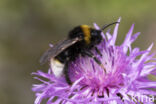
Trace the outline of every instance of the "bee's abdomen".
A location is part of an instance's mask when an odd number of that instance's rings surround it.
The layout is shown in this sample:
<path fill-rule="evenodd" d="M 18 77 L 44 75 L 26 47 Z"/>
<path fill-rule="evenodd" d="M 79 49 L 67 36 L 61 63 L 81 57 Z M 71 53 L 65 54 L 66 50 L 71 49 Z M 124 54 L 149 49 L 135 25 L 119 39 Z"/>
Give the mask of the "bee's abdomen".
<path fill-rule="evenodd" d="M 61 63 L 58 59 L 54 58 L 50 60 L 50 66 L 53 72 L 53 73 L 56 77 L 60 77 L 63 73 L 64 65 L 64 63 Z"/>

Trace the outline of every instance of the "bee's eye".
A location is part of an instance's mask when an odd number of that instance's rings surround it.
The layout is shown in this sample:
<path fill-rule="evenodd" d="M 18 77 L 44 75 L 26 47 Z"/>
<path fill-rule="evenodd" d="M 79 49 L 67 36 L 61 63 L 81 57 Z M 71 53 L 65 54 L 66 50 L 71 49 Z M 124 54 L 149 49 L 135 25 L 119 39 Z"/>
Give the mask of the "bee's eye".
<path fill-rule="evenodd" d="M 101 34 L 101 31 L 99 30 L 92 30 L 91 33 L 92 36 L 97 36 Z"/>

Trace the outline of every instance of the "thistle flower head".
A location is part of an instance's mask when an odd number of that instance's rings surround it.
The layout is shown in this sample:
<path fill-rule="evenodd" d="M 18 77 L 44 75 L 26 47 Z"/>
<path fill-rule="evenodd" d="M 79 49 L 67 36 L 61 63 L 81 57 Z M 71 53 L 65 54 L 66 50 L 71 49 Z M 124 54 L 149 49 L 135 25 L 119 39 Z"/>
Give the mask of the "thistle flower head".
<path fill-rule="evenodd" d="M 96 63 L 93 58 L 80 56 L 74 61 L 69 64 L 69 74 L 68 72 L 69 77 L 73 83 L 72 85 L 68 85 L 65 79 L 65 76 L 57 77 L 54 75 L 51 68 L 48 70 L 48 74 L 41 71 L 32 74 L 39 76 L 34 78 L 40 80 L 42 84 L 33 84 L 33 91 L 36 92 L 36 97 L 35 104 L 40 104 L 43 99 L 48 99 L 47 104 L 85 104 L 83 103 L 90 104 L 132 104 L 137 102 L 140 103 L 155 103 L 153 102 L 148 102 L 144 99 L 140 100 L 138 96 L 146 96 L 146 98 L 150 98 L 149 94 L 155 96 L 156 92 L 148 89 L 156 87 L 156 82 L 149 81 L 147 77 L 150 74 L 154 74 L 156 62 L 151 61 L 156 59 L 153 58 L 154 54 L 150 54 L 151 47 L 152 49 L 153 44 L 149 46 L 146 50 L 140 51 L 137 47 L 132 49 L 131 45 L 136 39 L 139 36 L 140 32 L 133 34 L 134 25 L 132 25 L 124 41 L 121 45 L 115 45 L 119 24 L 116 24 L 113 34 L 108 31 L 104 34 L 105 33 L 100 34 L 103 36 L 103 41 L 97 46 L 100 51 L 102 55 L 101 57 L 95 50 L 91 50 L 94 54 L 101 62 L 102 66 Z M 94 25 L 96 29 L 100 29 L 95 23 Z M 47 80 L 40 79 L 39 77 L 42 77 Z M 137 95 L 138 98 L 132 98 Z M 120 22 L 120 19 L 117 21 Z"/>

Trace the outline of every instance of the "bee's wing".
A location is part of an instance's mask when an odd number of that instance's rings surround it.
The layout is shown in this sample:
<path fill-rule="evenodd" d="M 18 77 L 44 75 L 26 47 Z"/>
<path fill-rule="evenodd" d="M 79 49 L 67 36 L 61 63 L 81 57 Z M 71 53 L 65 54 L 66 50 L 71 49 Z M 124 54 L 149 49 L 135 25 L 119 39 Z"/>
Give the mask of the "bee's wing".
<path fill-rule="evenodd" d="M 70 46 L 76 43 L 76 42 L 82 40 L 79 38 L 76 38 L 72 39 L 66 39 L 62 41 L 59 42 L 51 48 L 46 51 L 41 57 L 40 59 L 40 63 L 43 64 L 45 63 L 52 58 L 53 58 L 63 51 L 64 50 Z"/>

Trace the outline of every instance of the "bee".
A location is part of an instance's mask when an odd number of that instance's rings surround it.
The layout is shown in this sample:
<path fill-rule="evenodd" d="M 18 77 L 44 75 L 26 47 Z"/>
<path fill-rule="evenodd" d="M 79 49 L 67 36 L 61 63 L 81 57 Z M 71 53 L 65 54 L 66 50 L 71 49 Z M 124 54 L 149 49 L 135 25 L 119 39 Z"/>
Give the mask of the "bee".
<path fill-rule="evenodd" d="M 51 68 L 55 76 L 58 77 L 62 75 L 63 73 L 65 76 L 66 82 L 70 85 L 73 83 L 70 78 L 68 74 L 68 66 L 70 63 L 71 62 L 77 59 L 78 56 L 80 55 L 85 57 L 86 56 L 93 58 L 98 65 L 102 66 L 101 62 L 95 56 L 91 51 L 93 49 L 95 49 L 97 53 L 101 56 L 103 56 L 102 55 L 99 50 L 96 46 L 97 45 L 101 42 L 103 38 L 102 39 L 101 33 L 103 30 L 111 25 L 118 23 L 119 22 L 113 22 L 113 23 L 106 25 L 105 24 L 101 30 L 99 30 L 95 29 L 90 27 L 91 26 L 85 25 L 81 25 L 76 27 L 70 31 L 67 38 L 59 42 L 45 52 L 42 56 L 40 60 L 40 63 L 43 64 L 49 61 L 50 63 Z"/>

